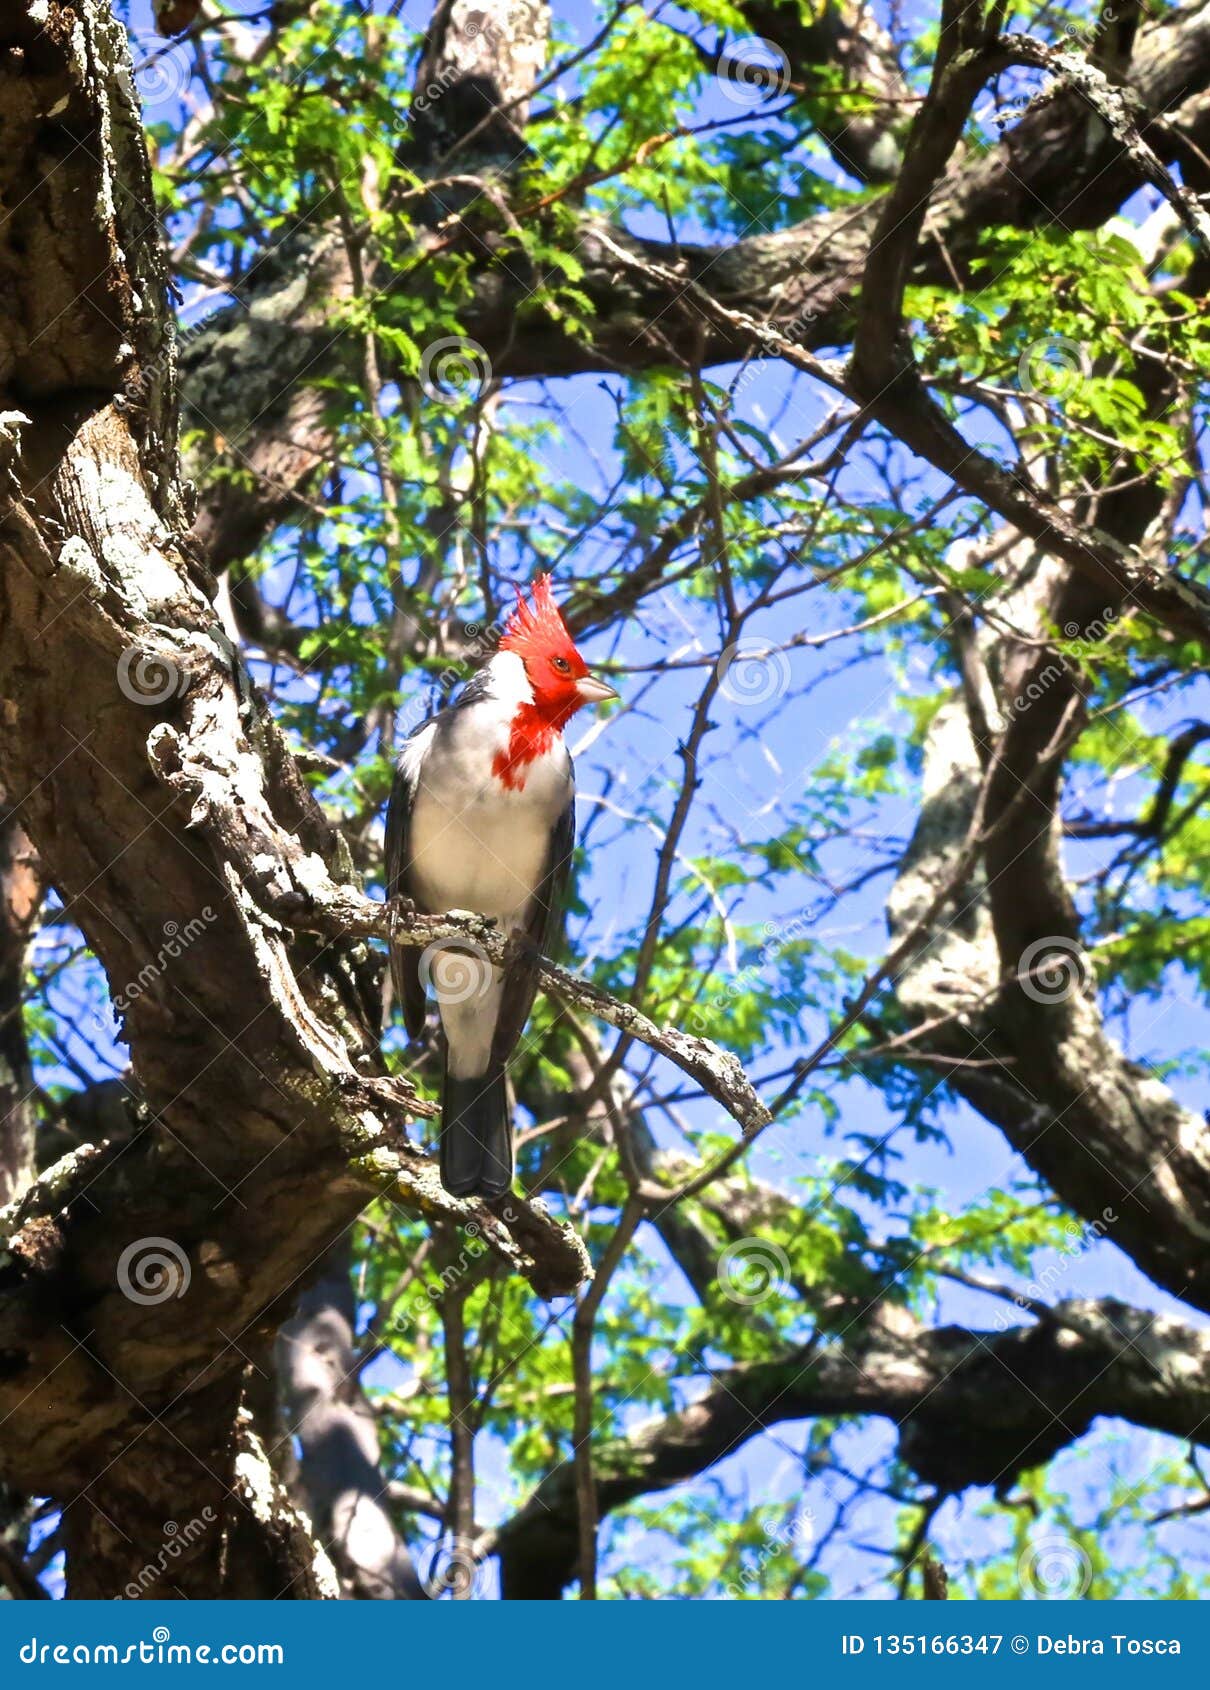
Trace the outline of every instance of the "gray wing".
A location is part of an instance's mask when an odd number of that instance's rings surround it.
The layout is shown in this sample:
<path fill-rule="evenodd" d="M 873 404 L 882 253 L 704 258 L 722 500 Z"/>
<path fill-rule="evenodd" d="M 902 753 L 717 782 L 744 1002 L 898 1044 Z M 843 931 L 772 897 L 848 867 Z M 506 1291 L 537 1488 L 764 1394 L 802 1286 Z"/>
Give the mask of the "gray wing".
<path fill-rule="evenodd" d="M 397 763 L 388 806 L 385 834 L 384 860 L 387 898 L 415 896 L 410 881 L 410 823 L 416 792 L 416 780 L 404 771 L 402 755 Z M 401 1007 L 407 1032 L 413 1040 L 420 1035 L 426 1020 L 426 993 L 419 974 L 419 950 L 414 946 L 390 946 L 390 964 L 395 995 Z"/>
<path fill-rule="evenodd" d="M 566 891 L 575 838 L 574 790 L 553 831 L 545 870 L 524 933 L 529 948 L 511 964 L 507 974 L 492 1046 L 493 1059 L 503 1065 L 520 1038 L 531 1011 L 538 984 L 538 963 L 540 955 L 550 959 L 561 944 L 564 926 Z"/>

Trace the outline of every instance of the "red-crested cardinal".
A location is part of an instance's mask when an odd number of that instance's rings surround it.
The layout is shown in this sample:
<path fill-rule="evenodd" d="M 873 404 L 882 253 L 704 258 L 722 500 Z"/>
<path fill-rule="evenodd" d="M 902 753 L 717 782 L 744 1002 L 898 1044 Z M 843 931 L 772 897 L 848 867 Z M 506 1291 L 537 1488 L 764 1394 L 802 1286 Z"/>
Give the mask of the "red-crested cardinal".
<path fill-rule="evenodd" d="M 574 775 L 562 730 L 581 706 L 617 697 L 613 687 L 590 673 L 554 603 L 548 575 L 536 579 L 528 605 L 521 594 L 494 656 L 451 704 L 419 728 L 406 742 L 399 757 L 387 815 L 385 850 L 387 896 L 408 899 L 421 912 L 472 911 L 492 918 L 506 935 L 518 932 L 527 943 L 504 970 L 456 944 L 391 948 L 392 975 L 408 1031 L 415 1038 L 424 1026 L 427 988 L 436 996 L 446 1047 L 440 1149 L 441 1182 L 452 1195 L 499 1196 L 512 1185 L 514 1152 L 504 1069 L 528 1019 L 536 989 L 538 954 L 549 955 L 561 938 L 567 875 L 574 843 Z"/>

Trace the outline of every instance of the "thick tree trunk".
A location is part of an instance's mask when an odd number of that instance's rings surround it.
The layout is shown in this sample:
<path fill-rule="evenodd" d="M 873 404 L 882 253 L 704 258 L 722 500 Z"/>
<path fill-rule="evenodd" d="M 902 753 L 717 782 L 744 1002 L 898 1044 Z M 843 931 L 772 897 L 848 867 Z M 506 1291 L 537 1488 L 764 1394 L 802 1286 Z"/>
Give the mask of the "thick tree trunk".
<path fill-rule="evenodd" d="M 334 1570 L 307 1517 L 294 1507 L 276 1474 L 238 1380 L 224 1378 L 168 1410 L 67 1505 L 64 1516 L 69 1597 L 138 1600 L 238 1598 L 276 1600 L 338 1598 L 340 1591 Z"/>
<path fill-rule="evenodd" d="M 0 190 L 15 210 L 0 230 L 0 270 L 11 282 L 0 333 L 0 772 L 54 886 L 105 968 L 146 1109 L 147 1125 L 131 1139 L 82 1150 L 47 1172 L 5 1216 L 9 1235 L 0 1262 L 0 1472 L 20 1489 L 69 1501 L 69 1583 L 74 1592 L 115 1595 L 147 1563 L 169 1520 L 198 1519 L 228 1485 L 220 1534 L 202 1534 L 177 1571 L 187 1594 L 313 1594 L 324 1581 L 322 1559 L 240 1428 L 240 1384 L 248 1358 L 263 1355 L 317 1264 L 379 1190 L 458 1221 L 473 1211 L 442 1193 L 435 1172 L 402 1136 L 415 1096 L 407 1082 L 385 1080 L 377 1050 L 377 968 L 362 942 L 297 939 L 260 909 L 267 887 L 290 908 L 306 907 L 308 877 L 352 874 L 346 849 L 319 811 L 222 631 L 183 541 L 185 514 L 177 475 L 172 330 L 140 116 L 134 104 L 125 35 L 101 0 L 56 6 L 25 0 L 0 19 Z M 571 1290 L 583 1271 L 560 1226 L 517 1202 L 507 1223 L 481 1215 L 489 1244 L 554 1290 Z M 220 836 L 200 825 L 215 813 L 235 831 Z M 169 1462 L 168 1426 L 183 1445 Z"/>

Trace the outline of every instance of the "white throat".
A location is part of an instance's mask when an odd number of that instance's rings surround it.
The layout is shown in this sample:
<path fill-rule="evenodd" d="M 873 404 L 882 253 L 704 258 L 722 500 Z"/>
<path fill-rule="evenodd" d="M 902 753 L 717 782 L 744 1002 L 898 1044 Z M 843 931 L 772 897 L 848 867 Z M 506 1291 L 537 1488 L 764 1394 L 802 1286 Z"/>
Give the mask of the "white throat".
<path fill-rule="evenodd" d="M 513 651 L 500 651 L 493 656 L 486 667 L 492 699 L 510 721 L 520 706 L 533 703 L 534 695 L 521 657 Z"/>

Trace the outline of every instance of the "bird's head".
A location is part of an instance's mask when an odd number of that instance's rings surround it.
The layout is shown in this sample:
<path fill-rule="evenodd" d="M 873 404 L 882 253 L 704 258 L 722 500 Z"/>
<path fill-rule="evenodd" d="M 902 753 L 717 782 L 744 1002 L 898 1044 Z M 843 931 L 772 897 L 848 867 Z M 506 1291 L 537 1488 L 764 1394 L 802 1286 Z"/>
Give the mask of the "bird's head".
<path fill-rule="evenodd" d="M 618 697 L 611 684 L 592 674 L 575 645 L 551 594 L 550 575 L 542 574 L 534 581 L 528 603 L 518 588 L 516 610 L 509 619 L 500 642 L 500 650 L 514 653 L 522 660 L 537 710 L 560 728 L 582 705 Z"/>

